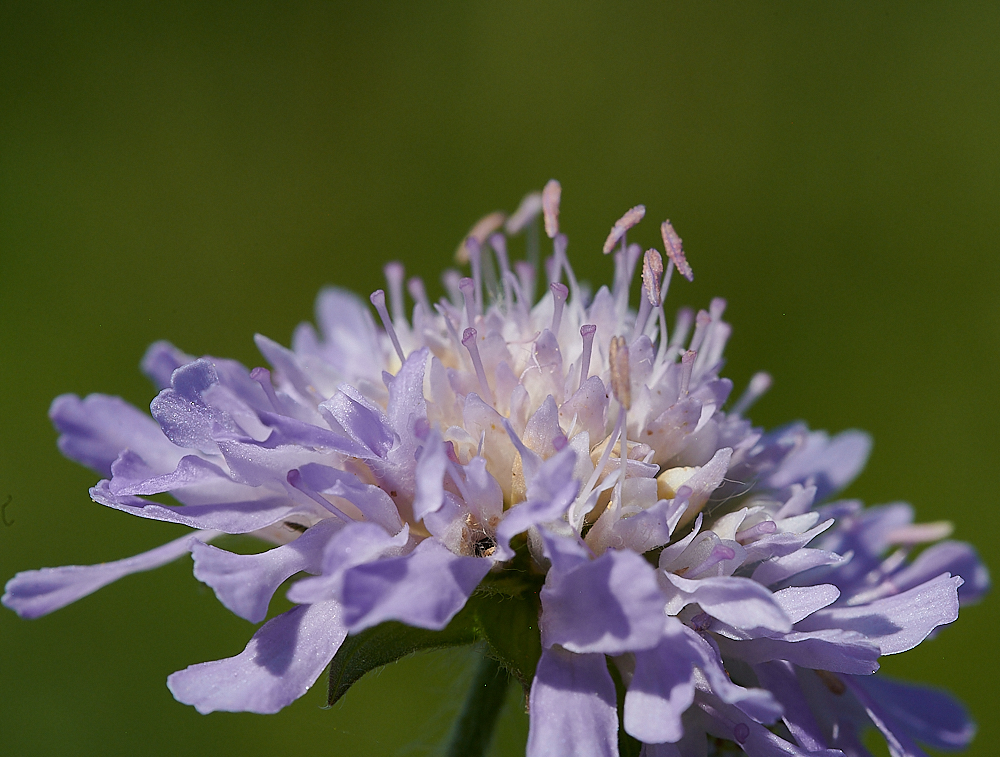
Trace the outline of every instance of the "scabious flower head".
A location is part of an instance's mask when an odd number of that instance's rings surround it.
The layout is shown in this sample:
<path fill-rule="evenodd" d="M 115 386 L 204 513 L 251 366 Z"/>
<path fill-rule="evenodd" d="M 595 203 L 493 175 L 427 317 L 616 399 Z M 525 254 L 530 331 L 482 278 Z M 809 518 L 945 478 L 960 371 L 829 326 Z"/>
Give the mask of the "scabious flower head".
<path fill-rule="evenodd" d="M 163 342 L 150 347 L 142 367 L 160 389 L 148 416 L 112 396 L 58 397 L 50 410 L 63 453 L 106 476 L 90 491 L 96 502 L 136 516 L 189 525 L 195 532 L 127 561 L 22 572 L 9 581 L 3 603 L 25 617 L 44 615 L 124 575 L 192 554 L 195 573 L 231 611 L 255 624 L 265 619 L 274 591 L 296 575 L 287 595 L 297 606 L 263 624 L 236 657 L 193 665 L 167 679 L 175 698 L 200 710 L 275 712 L 303 694 L 332 661 L 331 677 L 352 644 L 377 643 L 388 620 L 427 631 L 422 647 L 479 641 L 525 688 L 530 708 L 529 755 L 617 754 L 622 741 L 640 742 L 646 755 L 705 755 L 708 750 L 738 749 L 750 755 L 865 754 L 860 733 L 875 725 L 897 755 L 921 755 L 916 740 L 937 748 L 961 748 L 974 732 L 963 708 L 943 694 L 874 676 L 881 655 L 906 651 L 957 616 L 960 601 L 978 599 L 989 585 L 986 571 L 969 545 L 945 540 L 948 524 L 914 525 L 907 504 L 865 509 L 851 500 L 823 504 L 858 474 L 869 452 L 868 436 L 851 430 L 832 437 L 797 423 L 765 434 L 743 416 L 771 382 L 759 373 L 734 403 L 731 382 L 718 376 L 729 331 L 722 299 L 697 314 L 682 309 L 669 328 L 664 304 L 674 273 L 693 278 L 679 237 L 668 220 L 661 224 L 662 252 L 627 243 L 627 234 L 646 214 L 636 205 L 614 223 L 602 251 L 614 257 L 614 280 L 594 292 L 576 279 L 559 226 L 560 185 L 553 180 L 508 218 L 494 213 L 475 225 L 456 253 L 472 275 L 445 272 L 448 296 L 432 304 L 420 279 L 406 280 L 400 263 L 386 265 L 387 287 L 364 301 L 341 289 L 324 289 L 317 303 L 318 332 L 308 323 L 295 330 L 291 350 L 259 335 L 256 343 L 275 372 L 210 357 L 196 359 Z M 253 534 L 275 545 L 260 554 L 235 554 L 208 543 L 221 534 Z M 506 241 L 526 233 L 529 261 L 511 262 Z M 536 264 L 538 215 L 552 248 L 541 269 Z M 146 497 L 169 491 L 181 505 L 163 505 Z"/>

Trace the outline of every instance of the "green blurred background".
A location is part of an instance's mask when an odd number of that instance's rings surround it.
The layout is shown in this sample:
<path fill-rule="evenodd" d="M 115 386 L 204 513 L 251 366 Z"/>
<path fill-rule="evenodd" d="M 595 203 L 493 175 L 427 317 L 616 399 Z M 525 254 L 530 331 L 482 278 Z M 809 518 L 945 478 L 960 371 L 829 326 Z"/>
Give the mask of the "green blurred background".
<path fill-rule="evenodd" d="M 183 530 L 125 516 L 92 503 L 86 493 L 96 475 L 60 457 L 45 413 L 52 398 L 62 392 L 118 394 L 145 408 L 154 393 L 136 368 L 147 343 L 166 337 L 190 353 L 228 356 L 259 365 L 250 335 L 258 330 L 286 344 L 322 284 L 336 282 L 364 294 L 381 285 L 381 265 L 397 257 L 432 284 L 472 222 L 557 176 L 563 184 L 563 224 L 578 273 L 596 283 L 609 279 L 611 265 L 598 251 L 612 222 L 629 206 L 644 201 L 653 220 L 670 217 L 683 237 L 697 277 L 693 286 L 675 280 L 670 303 L 704 306 L 713 295 L 726 296 L 734 329 L 727 371 L 740 389 L 758 368 L 771 371 L 776 385 L 752 414 L 767 427 L 802 417 L 817 429 L 865 428 L 876 438 L 870 465 L 848 492 L 872 503 L 908 499 L 923 520 L 947 519 L 991 561 L 998 516 L 995 382 L 1000 344 L 998 238 L 1000 7 L 993 3 L 678 3 L 510 2 L 498 4 L 179 3 L 33 3 L 0 4 L 0 494 L 15 525 L 0 528 L 0 580 L 21 569 L 122 558 L 166 541 Z M 441 741 L 463 695 L 467 657 L 460 653 L 417 656 L 366 678 L 332 711 L 322 711 L 322 684 L 279 715 L 200 714 L 173 701 L 163 682 L 174 669 L 239 652 L 254 629 L 223 609 L 183 562 L 129 578 L 53 615 L 30 623 L 0 610 L 0 750 L 6 755 L 97 754 L 423 754 Z M 997 603 L 988 599 L 931 642 L 883 664 L 893 674 L 949 687 L 969 704 L 982 729 L 970 755 L 993 755 L 1000 738 L 995 706 Z M 513 697 L 494 754 L 518 754 L 527 724 Z M 647 220 L 634 238 L 653 245 L 658 228 Z"/>

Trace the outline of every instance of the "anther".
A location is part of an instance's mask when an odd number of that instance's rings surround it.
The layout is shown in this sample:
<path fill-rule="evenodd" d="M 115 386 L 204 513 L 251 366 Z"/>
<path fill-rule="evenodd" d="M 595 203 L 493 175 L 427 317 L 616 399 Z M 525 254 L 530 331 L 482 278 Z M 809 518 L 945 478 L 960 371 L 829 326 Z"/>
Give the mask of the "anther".
<path fill-rule="evenodd" d="M 660 282 L 663 271 L 662 258 L 655 249 L 649 249 L 644 254 L 642 270 L 643 289 L 645 296 L 640 299 L 640 305 L 636 320 L 634 331 L 637 335 L 643 333 L 651 310 L 660 305 Z"/>
<path fill-rule="evenodd" d="M 459 288 L 464 298 L 465 308 L 469 327 L 474 326 L 477 313 L 475 295 L 475 289 L 476 285 L 474 280 L 465 276 L 459 282 Z"/>
<path fill-rule="evenodd" d="M 385 329 L 391 340 L 397 354 L 401 362 L 405 362 L 405 357 L 386 307 L 385 300 L 385 294 L 383 290 L 379 289 L 374 292 L 370 295 L 370 300 L 376 309 L 379 315 Z"/>
<path fill-rule="evenodd" d="M 516 210 L 507 220 L 504 227 L 507 234 L 514 235 L 518 233 L 525 227 L 535 219 L 542 210 L 542 194 L 538 192 L 532 192 L 524 197 Z"/>
<path fill-rule="evenodd" d="M 470 328 L 465 329 L 462 340 L 462 343 L 468 350 L 476 371 L 483 397 L 489 404 L 493 404 L 494 400 L 493 394 L 489 387 L 479 351 L 477 343 L 477 333 L 476 328 Z"/>
<path fill-rule="evenodd" d="M 586 324 L 581 326 L 580 333 L 583 340 L 583 348 L 581 358 L 580 386 L 582 386 L 589 376 L 589 369 L 591 360 L 593 344 L 597 326 L 593 324 Z"/>
<path fill-rule="evenodd" d="M 626 212 L 613 226 L 604 244 L 603 249 L 604 254 L 608 254 L 613 251 L 618 242 L 625 236 L 626 232 L 637 224 L 645 216 L 645 207 L 642 205 L 637 205 Z"/>
<path fill-rule="evenodd" d="M 629 353 L 627 344 L 623 336 L 614 336 L 610 343 L 609 358 L 612 390 L 616 399 L 626 410 L 630 409 L 631 397 L 629 361 Z"/>
<path fill-rule="evenodd" d="M 559 230 L 558 218 L 561 194 L 561 185 L 557 180 L 551 179 L 546 184 L 542 193 L 542 207 L 544 218 L 544 223 L 546 234 L 550 239 L 555 237 Z"/>
<path fill-rule="evenodd" d="M 661 234 L 665 247 L 666 254 L 670 260 L 676 267 L 679 273 L 689 281 L 693 281 L 693 272 L 685 257 L 683 250 L 682 241 L 672 226 L 668 219 L 661 224 Z"/>
<path fill-rule="evenodd" d="M 551 331 L 558 339 L 558 333 L 560 325 L 564 306 L 569 292 L 568 287 L 560 282 L 553 282 L 550 286 L 553 296 L 553 313 L 551 325 Z"/>
<path fill-rule="evenodd" d="M 485 216 L 476 222 L 456 249 L 455 258 L 456 263 L 463 264 L 469 262 L 470 248 L 469 241 L 471 240 L 480 245 L 491 234 L 501 227 L 506 219 L 506 215 L 500 211 L 496 211 Z"/>
<path fill-rule="evenodd" d="M 389 292 L 389 301 L 393 323 L 406 323 L 405 304 L 403 294 L 404 268 L 400 262 L 388 262 L 383 269 Z"/>

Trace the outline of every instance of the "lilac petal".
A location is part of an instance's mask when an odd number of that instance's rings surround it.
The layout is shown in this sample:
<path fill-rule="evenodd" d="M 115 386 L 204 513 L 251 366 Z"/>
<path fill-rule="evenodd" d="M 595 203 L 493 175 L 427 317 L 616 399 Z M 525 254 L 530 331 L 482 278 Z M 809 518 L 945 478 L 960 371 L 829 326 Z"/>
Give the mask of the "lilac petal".
<path fill-rule="evenodd" d="M 835 586 L 828 584 L 819 584 L 819 585 L 800 587 L 790 587 L 776 592 L 771 596 L 794 625 L 813 613 L 830 605 L 840 597 L 840 591 Z"/>
<path fill-rule="evenodd" d="M 725 653 L 739 658 L 752 665 L 775 660 L 786 660 L 802 667 L 859 675 L 869 675 L 878 669 L 879 647 L 859 632 L 834 628 L 807 632 L 796 631 L 773 638 L 763 637 L 740 641 L 719 638 L 718 643 Z"/>
<path fill-rule="evenodd" d="M 192 534 L 188 534 L 152 550 L 126 559 L 86 566 L 66 566 L 21 572 L 15 575 L 6 585 L 1 602 L 23 618 L 36 618 L 61 608 L 127 575 L 156 568 L 168 563 L 189 552 L 194 544 L 214 538 L 219 535 L 219 531 L 202 531 Z"/>
<path fill-rule="evenodd" d="M 364 483 L 354 474 L 327 466 L 314 463 L 309 463 L 299 468 L 302 480 L 312 489 L 339 497 L 350 502 L 358 508 L 367 520 L 377 524 L 391 534 L 396 534 L 403 526 L 396 505 L 388 493 L 376 486 Z"/>
<path fill-rule="evenodd" d="M 666 577 L 675 590 L 667 605 L 669 614 L 676 614 L 686 605 L 696 603 L 707 613 L 723 622 L 756 635 L 772 632 L 786 632 L 791 630 L 791 622 L 771 593 L 761 585 L 749 579 L 740 577 L 714 577 L 692 580 L 667 572 Z"/>
<path fill-rule="evenodd" d="M 641 557 L 633 553 L 609 550 L 599 557 L 563 573 L 554 566 L 549 572 L 541 594 L 543 611 L 540 622 L 543 646 L 558 644 L 571 651 L 581 653 L 597 652 L 616 654 L 655 647 L 662 635 L 664 623 L 664 598 L 657 583 L 654 569 Z"/>
<path fill-rule="evenodd" d="M 798 630 L 807 631 L 829 628 L 839 628 L 857 631 L 878 645 L 882 654 L 893 654 L 905 651 L 917 645 L 937 627 L 957 619 L 959 610 L 957 591 L 963 580 L 945 573 L 932 580 L 899 595 L 878 600 L 867 605 L 851 606 L 838 606 L 817 612 L 798 624 Z"/>
<path fill-rule="evenodd" d="M 990 583 L 989 572 L 972 546 L 964 542 L 944 541 L 933 545 L 922 551 L 915 560 L 885 582 L 895 592 L 906 591 L 944 572 L 961 577 L 965 582 L 959 588 L 958 593 L 960 604 L 971 603 L 979 600 L 989 588 Z"/>
<path fill-rule="evenodd" d="M 926 753 L 919 747 L 909 733 L 904 729 L 881 707 L 881 703 L 871 696 L 867 690 L 857 685 L 857 679 L 847 679 L 845 682 L 865 711 L 871 721 L 882 734 L 893 757 L 927 757 Z"/>
<path fill-rule="evenodd" d="M 686 644 L 678 621 L 670 619 L 664 639 L 653 649 L 635 652 L 635 670 L 627 691 L 624 704 L 624 728 L 629 734 L 646 743 L 677 742 L 683 735 L 681 716 L 694 700 L 694 666 L 702 659 Z"/>
<path fill-rule="evenodd" d="M 486 458 L 479 456 L 473 458 L 464 466 L 465 486 L 467 498 L 466 503 L 477 515 L 482 523 L 488 524 L 503 516 L 503 492 L 495 478 L 488 472 Z"/>
<path fill-rule="evenodd" d="M 347 384 L 342 384 L 335 395 L 321 404 L 320 409 L 331 416 L 349 437 L 369 451 L 371 455 L 383 458 L 392 447 L 395 439 L 388 420 L 379 408 L 367 400 L 353 387 Z"/>
<path fill-rule="evenodd" d="M 773 694 L 784 708 L 782 719 L 800 746 L 809 751 L 816 751 L 826 748 L 826 743 L 819 725 L 808 703 L 796 676 L 794 666 L 786 661 L 776 661 L 755 666 L 754 670 L 761 685 Z"/>
<path fill-rule="evenodd" d="M 109 485 L 110 492 L 116 496 L 129 495 L 147 495 L 170 491 L 198 484 L 215 483 L 232 484 L 232 481 L 226 473 L 216 465 L 196 455 L 187 455 L 179 460 L 172 472 L 157 476 L 147 464 L 145 460 L 131 450 L 125 450 L 112 465 L 112 478 Z"/>
<path fill-rule="evenodd" d="M 739 710 L 758 722 L 771 723 L 781 716 L 781 707 L 770 692 L 757 688 L 745 688 L 734 683 L 730 679 L 717 649 L 693 629 L 681 625 L 684 640 L 689 648 L 701 658 L 698 664 L 712 690 L 722 701 L 737 706 Z"/>
<path fill-rule="evenodd" d="M 644 553 L 668 543 L 673 532 L 686 509 L 686 502 L 679 497 L 671 500 L 660 500 L 650 508 L 618 521 L 614 526 L 614 536 L 625 548 L 640 554 Z"/>
<path fill-rule="evenodd" d="M 530 721 L 526 757 L 575 757 L 583 755 L 618 757 L 616 700 L 615 689 L 604 655 L 598 654 L 577 655 L 555 647 L 543 650 L 531 688 L 529 705 Z"/>
<path fill-rule="evenodd" d="M 396 620 L 413 626 L 435 630 L 443 628 L 460 609 L 493 564 L 491 560 L 455 555 L 434 539 L 425 539 L 408 555 L 384 559 L 350 568 L 344 576 L 343 595 L 346 622 L 352 634 L 387 620 Z"/>
<path fill-rule="evenodd" d="M 412 507 L 415 520 L 422 520 L 427 514 L 438 511 L 444 503 L 444 476 L 447 465 L 447 456 L 439 430 L 435 429 L 430 432 L 417 459 L 415 479 L 415 494 Z"/>
<path fill-rule="evenodd" d="M 50 407 L 49 416 L 60 435 L 58 442 L 59 449 L 65 456 L 90 468 L 105 476 L 110 476 L 112 464 L 124 449 L 132 449 L 151 464 L 168 470 L 174 467 L 185 451 L 169 441 L 152 418 L 118 397 L 93 394 L 82 400 L 75 395 L 65 394 L 56 398 Z"/>
<path fill-rule="evenodd" d="M 407 549 L 410 540 L 409 529 L 406 525 L 395 535 L 391 535 L 377 524 L 365 522 L 354 522 L 348 524 L 332 537 L 325 547 L 322 564 L 322 575 L 301 579 L 288 590 L 288 597 L 291 601 L 304 604 L 316 603 L 332 599 L 340 600 L 344 573 L 352 567 L 384 557 L 398 555 Z"/>
<path fill-rule="evenodd" d="M 196 358 L 183 352 L 167 341 L 157 341 L 148 348 L 140 364 L 141 371 L 154 383 L 158 391 L 170 387 L 170 379 L 174 370 L 188 363 L 193 362 Z"/>
<path fill-rule="evenodd" d="M 702 695 L 699 705 L 710 717 L 705 721 L 708 733 L 714 736 L 736 742 L 749 757 L 845 757 L 841 750 L 825 749 L 806 751 L 793 745 L 751 719 L 742 716 L 737 709 L 719 701 L 710 695 Z"/>
<path fill-rule="evenodd" d="M 212 588 L 221 603 L 235 614 L 253 623 L 259 622 L 266 617 L 270 599 L 283 581 L 300 571 L 320 573 L 324 548 L 332 535 L 344 524 L 333 518 L 318 522 L 292 542 L 258 554 L 235 554 L 206 544 L 196 543 L 192 548 L 195 577 Z"/>
<path fill-rule="evenodd" d="M 206 403 L 202 396 L 206 391 L 220 382 L 212 361 L 203 358 L 176 369 L 171 378 L 171 387 L 160 392 L 152 402 L 150 408 L 151 414 L 159 424 L 165 436 L 176 445 L 194 449 L 210 454 L 218 452 L 214 437 L 216 427 L 237 433 L 237 428 L 228 415 Z"/>
<path fill-rule="evenodd" d="M 825 432 L 813 432 L 808 434 L 805 445 L 784 460 L 768 481 L 768 486 L 781 489 L 796 483 L 817 485 L 816 500 L 822 500 L 831 494 L 842 489 L 853 480 L 864 467 L 871 449 L 871 438 L 867 433 L 849 429 L 830 439 Z"/>
<path fill-rule="evenodd" d="M 426 404 L 423 392 L 425 366 L 429 355 L 429 348 L 423 347 L 411 353 L 395 376 L 390 380 L 388 388 L 389 398 L 386 413 L 390 425 L 400 436 L 415 440 L 412 431 L 413 420 L 427 417 Z"/>
<path fill-rule="evenodd" d="M 563 574 L 581 565 L 587 564 L 592 556 L 592 552 L 579 536 L 574 532 L 563 534 L 557 533 L 547 528 L 536 530 L 542 540 L 544 556 L 550 561 L 552 569 Z"/>
<path fill-rule="evenodd" d="M 260 412 L 259 416 L 261 421 L 273 430 L 268 439 L 260 445 L 270 448 L 282 446 L 300 446 L 331 450 L 348 457 L 370 458 L 372 453 L 364 446 L 338 433 L 306 421 L 271 412 Z M 321 416 L 316 415 L 315 420 L 322 423 Z"/>
<path fill-rule="evenodd" d="M 317 322 L 321 329 L 324 341 L 321 347 L 323 360 L 345 377 L 354 377 L 362 368 L 372 364 L 374 358 L 381 355 L 377 328 L 370 312 L 369 304 L 350 291 L 338 288 L 329 287 L 323 289 L 318 295 L 315 308 Z"/>
<path fill-rule="evenodd" d="M 97 503 L 144 518 L 181 524 L 196 528 L 234 534 L 248 533 L 273 524 L 294 514 L 298 509 L 284 494 L 256 500 L 228 502 L 204 505 L 168 506 L 134 496 L 116 496 L 109 490 L 109 482 L 104 480 L 90 490 L 91 497 Z"/>
<path fill-rule="evenodd" d="M 776 557 L 761 563 L 753 572 L 751 579 L 764 585 L 772 585 L 812 568 L 829 565 L 839 565 L 844 563 L 850 558 L 837 553 L 824 550 L 803 548 L 783 557 Z"/>
<path fill-rule="evenodd" d="M 559 519 L 565 514 L 575 499 L 580 483 L 572 477 L 576 458 L 574 450 L 568 446 L 542 463 L 527 487 L 528 499 L 510 509 L 497 529 L 497 545 L 507 548 L 512 537 L 535 525 Z"/>
<path fill-rule="evenodd" d="M 863 689 L 871 702 L 877 702 L 880 709 L 901 725 L 918 740 L 936 749 L 947 750 L 957 750 L 966 747 L 974 737 L 976 728 L 964 706 L 944 691 L 895 680 L 881 675 L 854 679 L 849 682 L 853 690 Z"/>
<path fill-rule="evenodd" d="M 234 657 L 193 665 L 168 677 L 167 686 L 177 701 L 192 705 L 202 714 L 217 711 L 245 711 L 266 714 L 277 712 L 304 694 L 312 685 L 333 657 L 348 633 L 342 621 L 343 609 L 334 601 L 304 606 L 299 606 L 267 622 L 254 635 L 242 653 Z"/>

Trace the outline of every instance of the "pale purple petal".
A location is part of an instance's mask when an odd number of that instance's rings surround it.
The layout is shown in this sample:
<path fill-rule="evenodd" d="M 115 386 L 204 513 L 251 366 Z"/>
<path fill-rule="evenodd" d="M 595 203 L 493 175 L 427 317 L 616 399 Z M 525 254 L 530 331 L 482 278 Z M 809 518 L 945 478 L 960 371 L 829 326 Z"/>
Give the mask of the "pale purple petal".
<path fill-rule="evenodd" d="M 796 676 L 794 666 L 786 661 L 776 661 L 755 666 L 754 670 L 761 685 L 773 694 L 783 707 L 782 719 L 798 743 L 807 751 L 815 751 L 827 748 L 825 739 Z"/>
<path fill-rule="evenodd" d="M 212 587 L 221 603 L 235 614 L 256 624 L 266 617 L 270 599 L 283 581 L 300 571 L 320 573 L 324 549 L 331 536 L 344 524 L 333 518 L 318 522 L 292 542 L 257 554 L 235 554 L 203 543 L 195 543 L 192 548 L 195 578 Z"/>
<path fill-rule="evenodd" d="M 675 614 L 688 604 L 698 603 L 705 612 L 723 622 L 755 635 L 773 632 L 783 632 L 791 630 L 791 622 L 771 593 L 761 585 L 747 578 L 735 577 L 713 577 L 695 580 L 687 579 L 668 572 L 664 575 L 675 590 L 668 602 L 668 612 Z"/>
<path fill-rule="evenodd" d="M 394 444 L 395 437 L 387 419 L 382 411 L 359 393 L 355 388 L 347 384 L 342 384 L 335 395 L 321 404 L 320 409 L 332 418 L 348 436 L 376 457 L 384 457 Z"/>
<path fill-rule="evenodd" d="M 125 450 L 112 465 L 112 478 L 109 485 L 109 491 L 116 496 L 129 495 L 147 495 L 176 490 L 195 485 L 210 483 L 232 484 L 233 482 L 225 472 L 216 465 L 198 456 L 190 455 L 181 458 L 172 471 L 158 475 L 147 465 L 145 460 L 131 450 Z"/>
<path fill-rule="evenodd" d="M 808 631 L 829 628 L 838 628 L 857 631 L 878 645 L 882 654 L 894 654 L 905 651 L 917 645 L 937 627 L 957 620 L 959 608 L 957 590 L 963 579 L 944 574 L 928 582 L 898 595 L 878 600 L 867 605 L 851 606 L 837 606 L 816 612 L 798 624 L 797 630 Z"/>
<path fill-rule="evenodd" d="M 71 394 L 65 394 L 56 398 L 50 407 L 49 416 L 60 435 L 58 442 L 59 449 L 67 457 L 89 467 L 104 476 L 110 476 L 112 464 L 123 450 L 131 448 L 151 464 L 170 470 L 184 454 L 184 450 L 170 442 L 153 419 L 120 398 L 97 394 L 90 395 L 83 399 Z"/>
<path fill-rule="evenodd" d="M 614 683 L 607 668 L 606 658 L 600 654 L 579 655 L 554 647 L 543 650 L 530 691 L 530 722 L 526 757 L 578 757 L 582 755 L 597 757 L 618 757 L 616 700 Z"/>
<path fill-rule="evenodd" d="M 819 585 L 799 587 L 789 587 L 776 592 L 771 596 L 794 625 L 813 613 L 830 605 L 840 597 L 840 591 L 835 586 L 828 584 L 819 584 Z"/>
<path fill-rule="evenodd" d="M 664 622 L 664 598 L 656 581 L 654 568 L 641 557 L 633 553 L 609 550 L 595 560 L 581 564 L 566 573 L 554 567 L 549 571 L 541 596 L 543 610 L 540 622 L 544 647 L 559 644 L 569 650 L 580 653 L 598 652 L 616 654 L 655 647 L 661 638 Z"/>
<path fill-rule="evenodd" d="M 91 498 L 100 504 L 144 518 L 181 524 L 204 530 L 215 530 L 232 534 L 248 533 L 266 527 L 291 516 L 300 510 L 287 496 L 275 495 L 257 500 L 226 502 L 204 505 L 168 506 L 134 496 L 115 496 L 109 490 L 107 481 L 102 481 L 90 490 Z"/>
<path fill-rule="evenodd" d="M 989 572 L 972 546 L 964 542 L 944 541 L 933 545 L 922 551 L 913 562 L 891 576 L 886 583 L 896 592 L 906 591 L 945 572 L 961 577 L 964 581 L 957 591 L 961 604 L 977 602 L 985 593 L 990 585 Z"/>
<path fill-rule="evenodd" d="M 788 742 L 751 719 L 743 716 L 736 708 L 719 701 L 707 694 L 698 704 L 704 711 L 712 716 L 705 721 L 708 726 L 709 733 L 717 737 L 737 742 L 745 753 L 751 757 L 845 757 L 841 750 L 824 749 L 813 751 L 806 751 Z"/>
<path fill-rule="evenodd" d="M 221 533 L 216 531 L 203 531 L 193 534 L 187 534 L 152 550 L 126 559 L 86 566 L 65 566 L 20 572 L 7 582 L 1 602 L 23 618 L 36 618 L 61 608 L 127 575 L 156 568 L 168 563 L 189 552 L 194 544 L 214 538 Z"/>
<path fill-rule="evenodd" d="M 314 490 L 345 499 L 357 507 L 367 520 L 379 525 L 391 534 L 396 534 L 403 526 L 398 510 L 390 495 L 377 486 L 363 483 L 358 477 L 351 473 L 315 463 L 309 463 L 300 468 L 301 480 Z"/>
<path fill-rule="evenodd" d="M 809 434 L 805 445 L 785 459 L 768 481 L 768 485 L 776 489 L 781 489 L 796 483 L 817 486 L 817 499 L 821 500 L 849 484 L 860 472 L 866 463 L 872 444 L 870 436 L 862 431 L 850 430 L 842 432 L 831 439 L 825 432 L 817 431 Z"/>
<path fill-rule="evenodd" d="M 362 522 L 352 522 L 343 527 L 330 539 L 325 548 L 322 561 L 322 575 L 299 580 L 288 590 L 288 598 L 294 602 L 306 604 L 341 598 L 344 573 L 352 567 L 384 557 L 401 555 L 411 547 L 409 529 L 406 525 L 395 535 L 391 535 L 376 523 Z"/>
<path fill-rule="evenodd" d="M 414 626 L 436 630 L 443 628 L 460 609 L 493 564 L 491 560 L 455 555 L 433 539 L 426 539 L 407 555 L 379 560 L 354 567 L 346 572 L 342 591 L 345 608 L 345 622 L 353 633 L 389 620 L 395 620 Z"/>
<path fill-rule="evenodd" d="M 528 499 L 510 509 L 497 529 L 497 539 L 498 545 L 506 548 L 513 536 L 526 530 L 532 526 L 559 519 L 565 514 L 574 500 L 579 488 L 579 482 L 572 477 L 576 457 L 573 448 L 567 447 L 542 463 L 534 476 L 529 483 L 527 493 Z"/>
<path fill-rule="evenodd" d="M 932 688 L 899 681 L 879 675 L 852 679 L 848 682 L 856 692 L 859 688 L 867 693 L 869 699 L 919 741 L 937 749 L 952 751 L 965 748 L 972 740 L 977 730 L 965 707 L 947 693 Z"/>
<path fill-rule="evenodd" d="M 444 476 L 447 465 L 447 457 L 440 432 L 434 429 L 429 434 L 418 457 L 416 465 L 416 489 L 412 507 L 415 520 L 423 520 L 428 513 L 436 512 L 444 504 Z"/>
<path fill-rule="evenodd" d="M 140 364 L 141 371 L 154 383 L 158 391 L 170 387 L 170 379 L 173 371 L 185 364 L 193 362 L 196 358 L 183 352 L 167 341 L 157 341 L 148 348 Z"/>
<path fill-rule="evenodd" d="M 773 558 L 762 563 L 755 569 L 752 575 L 752 580 L 767 586 L 775 584 L 812 568 L 831 565 L 836 566 L 844 563 L 849 559 L 835 552 L 824 550 L 804 548 L 783 557 Z"/>
<path fill-rule="evenodd" d="M 347 636 L 347 630 L 342 621 L 343 609 L 334 601 L 304 606 L 299 606 L 267 622 L 254 635 L 242 653 L 234 657 L 193 665 L 168 677 L 167 686 L 179 702 L 192 705 L 202 714 L 217 711 L 244 711 L 265 714 L 277 712 L 304 694 L 323 671 Z"/>
<path fill-rule="evenodd" d="M 694 700 L 694 668 L 702 659 L 691 647 L 680 628 L 680 623 L 672 618 L 668 624 L 663 640 L 653 649 L 635 652 L 635 669 L 625 697 L 624 708 L 624 727 L 629 734 L 641 741 L 648 743 L 677 742 L 683 735 L 682 715 Z"/>
<path fill-rule="evenodd" d="M 732 655 L 750 664 L 755 664 L 776 660 L 787 660 L 801 667 L 860 675 L 868 675 L 878 670 L 879 647 L 859 632 L 833 628 L 806 632 L 795 631 L 773 638 L 763 637 L 740 641 L 734 641 L 720 637 L 718 642 L 724 653 Z"/>

